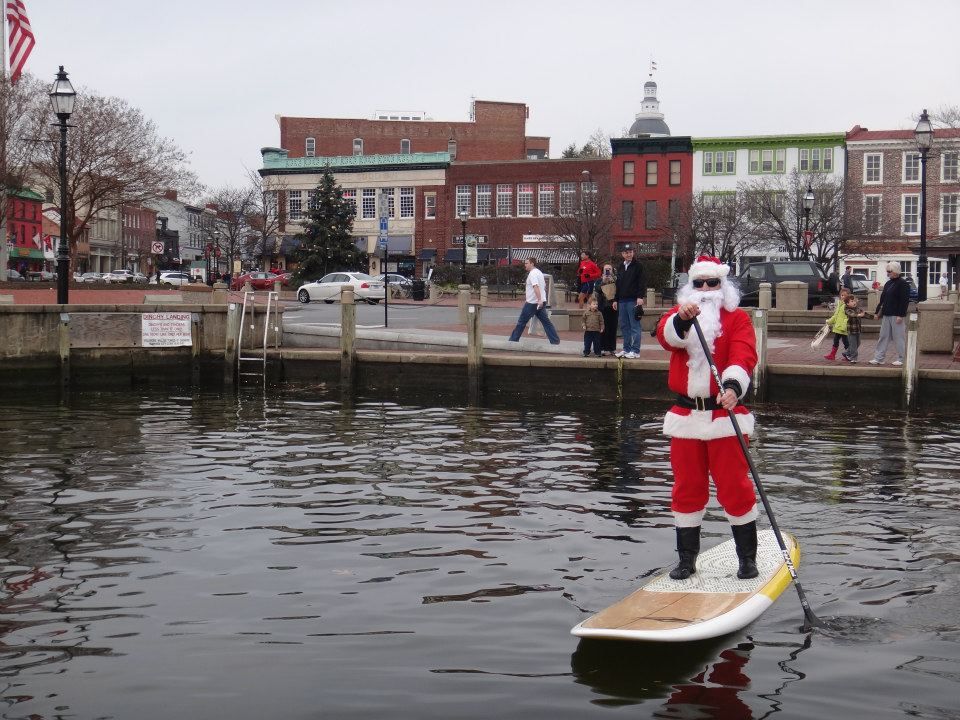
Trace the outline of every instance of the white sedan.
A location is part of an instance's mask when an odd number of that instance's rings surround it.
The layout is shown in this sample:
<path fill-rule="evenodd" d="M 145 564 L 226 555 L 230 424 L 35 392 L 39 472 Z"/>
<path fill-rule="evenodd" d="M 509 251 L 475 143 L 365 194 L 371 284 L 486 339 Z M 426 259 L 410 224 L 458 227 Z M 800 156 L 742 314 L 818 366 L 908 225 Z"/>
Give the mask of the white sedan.
<path fill-rule="evenodd" d="M 327 275 L 318 280 L 304 284 L 298 291 L 297 298 L 299 302 L 305 304 L 318 299 L 330 304 L 339 300 L 342 285 L 352 285 L 356 299 L 365 301 L 371 304 L 376 304 L 385 297 L 384 283 L 364 273 L 356 272 L 336 272 Z"/>

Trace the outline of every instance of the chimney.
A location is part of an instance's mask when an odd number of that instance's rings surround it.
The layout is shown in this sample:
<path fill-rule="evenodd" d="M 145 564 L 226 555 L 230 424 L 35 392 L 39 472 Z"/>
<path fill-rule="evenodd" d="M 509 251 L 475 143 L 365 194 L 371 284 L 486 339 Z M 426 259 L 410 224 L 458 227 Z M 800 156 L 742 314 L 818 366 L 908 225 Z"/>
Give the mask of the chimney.
<path fill-rule="evenodd" d="M 177 191 L 172 189 L 167 189 L 163 194 L 163 198 L 173 201 L 177 201 L 178 195 Z"/>

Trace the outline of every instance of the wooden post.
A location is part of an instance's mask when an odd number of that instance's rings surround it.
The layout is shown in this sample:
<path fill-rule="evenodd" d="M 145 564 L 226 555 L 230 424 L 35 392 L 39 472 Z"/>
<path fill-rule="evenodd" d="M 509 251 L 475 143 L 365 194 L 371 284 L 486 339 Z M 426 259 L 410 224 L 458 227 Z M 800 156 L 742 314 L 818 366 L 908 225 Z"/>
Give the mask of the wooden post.
<path fill-rule="evenodd" d="M 471 405 L 479 405 L 482 398 L 483 350 L 483 341 L 481 317 L 482 309 L 480 305 L 470 304 L 467 310 L 467 359 L 468 381 L 468 400 Z"/>
<path fill-rule="evenodd" d="M 231 301 L 228 305 L 226 317 L 226 331 L 224 357 L 224 383 L 231 386 L 236 380 L 238 345 L 240 330 L 240 318 L 241 310 L 237 303 Z"/>
<path fill-rule="evenodd" d="M 464 284 L 458 286 L 458 307 L 460 323 L 465 324 L 467 323 L 467 307 L 470 302 L 470 285 Z"/>
<path fill-rule="evenodd" d="M 767 390 L 767 348 L 768 328 L 767 324 L 769 310 L 758 308 L 753 312 L 753 323 L 755 331 L 756 339 L 757 363 L 755 367 L 752 380 L 753 386 L 753 396 L 755 400 L 761 401 L 766 398 Z"/>
<path fill-rule="evenodd" d="M 340 346 L 341 371 L 340 375 L 341 385 L 344 389 L 352 388 L 354 381 L 356 358 L 355 340 L 356 336 L 356 309 L 353 286 L 345 285 L 341 287 L 341 323 Z"/>
<path fill-rule="evenodd" d="M 199 385 L 200 376 L 200 356 L 202 348 L 202 313 L 191 313 L 191 369 L 192 381 L 194 385 Z"/>
<path fill-rule="evenodd" d="M 479 302 L 482 307 L 486 307 L 488 300 L 488 289 L 485 284 L 480 286 L 480 295 Z"/>
<path fill-rule="evenodd" d="M 62 386 L 67 386 L 70 382 L 70 317 L 69 313 L 60 313 L 60 322 L 58 330 L 60 377 Z"/>
<path fill-rule="evenodd" d="M 906 343 L 903 370 L 903 381 L 905 406 L 909 409 L 915 408 L 917 403 L 918 361 L 918 318 L 917 313 L 910 313 L 908 328 L 906 335 Z"/>

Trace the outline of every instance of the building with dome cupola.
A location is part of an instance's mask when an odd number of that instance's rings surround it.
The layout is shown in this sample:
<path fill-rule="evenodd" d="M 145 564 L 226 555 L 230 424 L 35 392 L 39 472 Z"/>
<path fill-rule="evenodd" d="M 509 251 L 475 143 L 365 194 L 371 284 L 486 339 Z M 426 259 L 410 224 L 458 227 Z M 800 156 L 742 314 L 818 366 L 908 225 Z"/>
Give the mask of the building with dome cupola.
<path fill-rule="evenodd" d="M 651 79 L 644 84 L 644 96 L 640 112 L 636 114 L 635 119 L 629 130 L 629 137 L 651 136 L 656 137 L 670 136 L 670 130 L 664 119 L 664 114 L 660 112 L 659 101 L 657 97 L 657 84 Z"/>

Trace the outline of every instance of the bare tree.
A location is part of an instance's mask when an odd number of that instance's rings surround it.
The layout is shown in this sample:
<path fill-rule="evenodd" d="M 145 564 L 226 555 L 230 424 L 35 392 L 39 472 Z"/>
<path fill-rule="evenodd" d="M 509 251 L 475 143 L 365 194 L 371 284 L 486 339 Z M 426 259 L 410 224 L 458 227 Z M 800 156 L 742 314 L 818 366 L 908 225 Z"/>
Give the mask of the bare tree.
<path fill-rule="evenodd" d="M 286 216 L 283 204 L 287 188 L 287 181 L 281 176 L 271 176 L 264 178 L 258 171 L 251 169 L 247 172 L 248 186 L 251 202 L 247 223 L 252 231 L 248 236 L 245 249 L 248 256 L 260 261 L 264 258 L 272 259 L 279 250 L 280 239 Z"/>
<path fill-rule="evenodd" d="M 217 207 L 217 228 L 221 231 L 218 248 L 227 259 L 228 272 L 232 273 L 235 259 L 241 255 L 245 242 L 254 232 L 251 225 L 251 219 L 258 215 L 261 207 L 255 188 L 249 184 L 241 187 L 227 185 L 214 189 L 208 196 L 206 202 Z"/>
<path fill-rule="evenodd" d="M 580 252 L 587 251 L 595 258 L 600 251 L 605 251 L 609 248 L 614 219 L 611 209 L 612 201 L 609 187 L 594 183 L 594 191 L 585 190 L 582 183 L 579 201 L 572 207 L 559 207 L 557 215 L 552 219 L 553 240 L 548 243 L 555 249 L 569 251 L 579 257 Z"/>
<path fill-rule="evenodd" d="M 85 89 L 79 91 L 68 137 L 66 224 L 71 253 L 75 255 L 77 242 L 91 226 L 98 215 L 107 211 L 119 211 L 123 205 L 140 203 L 161 195 L 163 191 L 173 188 L 188 196 L 200 190 L 196 177 L 186 167 L 187 155 L 170 140 L 159 136 L 153 122 L 121 98 L 103 96 Z M 59 131 L 50 125 L 48 108 L 38 107 L 32 119 L 40 137 L 48 141 L 38 145 L 39 151 L 34 158 L 33 171 L 51 188 L 59 187 Z"/>
<path fill-rule="evenodd" d="M 732 192 L 714 193 L 700 191 L 681 201 L 675 216 L 670 218 L 663 229 L 668 240 L 675 245 L 678 256 L 689 262 L 698 255 L 708 254 L 728 261 L 746 254 L 752 250 L 756 243 L 754 224 L 750 218 L 748 201 L 743 193 Z"/>
<path fill-rule="evenodd" d="M 746 196 L 758 244 L 773 247 L 783 246 L 790 259 L 812 259 L 826 271 L 834 269 L 843 244 L 844 232 L 843 223 L 844 191 L 842 182 L 827 175 L 815 173 L 807 174 L 795 169 L 788 174 L 769 176 L 740 185 L 738 191 Z M 815 200 L 809 216 L 809 229 L 812 233 L 812 240 L 808 247 L 804 239 L 804 231 L 807 227 L 807 219 L 803 209 L 803 200 L 808 188 L 812 188 Z"/>
<path fill-rule="evenodd" d="M 960 105 L 949 105 L 943 104 L 928 115 L 934 127 L 941 128 L 945 128 L 960 129 Z"/>

